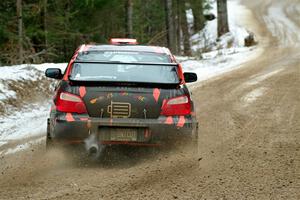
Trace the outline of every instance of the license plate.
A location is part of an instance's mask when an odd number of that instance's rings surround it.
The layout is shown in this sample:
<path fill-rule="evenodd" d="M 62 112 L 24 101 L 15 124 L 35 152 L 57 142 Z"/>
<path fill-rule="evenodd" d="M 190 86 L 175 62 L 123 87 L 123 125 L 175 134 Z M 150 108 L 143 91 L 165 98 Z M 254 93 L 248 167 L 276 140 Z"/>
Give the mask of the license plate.
<path fill-rule="evenodd" d="M 138 129 L 126 128 L 111 128 L 113 129 L 109 129 L 110 140 L 113 141 L 137 141 Z"/>

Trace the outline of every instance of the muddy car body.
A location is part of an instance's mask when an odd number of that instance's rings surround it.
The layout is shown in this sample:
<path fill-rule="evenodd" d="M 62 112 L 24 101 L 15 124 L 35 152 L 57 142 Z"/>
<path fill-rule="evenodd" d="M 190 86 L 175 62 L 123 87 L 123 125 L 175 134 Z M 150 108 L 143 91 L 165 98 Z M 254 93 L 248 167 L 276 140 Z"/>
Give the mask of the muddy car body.
<path fill-rule="evenodd" d="M 46 76 L 51 78 L 60 79 L 59 84 L 57 85 L 48 123 L 47 144 L 61 143 L 66 144 L 83 144 L 91 143 L 95 146 L 100 144 L 109 145 L 137 145 L 148 146 L 159 145 L 170 138 L 180 135 L 185 135 L 197 137 L 197 129 L 198 125 L 195 114 L 193 101 L 185 83 L 196 81 L 197 77 L 192 73 L 183 73 L 181 67 L 176 61 L 168 49 L 161 47 L 134 45 L 83 45 L 77 49 L 63 74 L 59 69 L 47 69 Z"/>

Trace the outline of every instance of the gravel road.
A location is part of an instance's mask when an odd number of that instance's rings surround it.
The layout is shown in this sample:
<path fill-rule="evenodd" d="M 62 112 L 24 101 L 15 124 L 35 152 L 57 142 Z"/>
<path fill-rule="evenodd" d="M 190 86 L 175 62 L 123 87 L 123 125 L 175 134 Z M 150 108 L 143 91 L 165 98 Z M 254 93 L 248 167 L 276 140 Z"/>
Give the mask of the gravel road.
<path fill-rule="evenodd" d="M 242 68 L 202 83 L 193 92 L 193 97 L 197 104 L 197 112 L 200 124 L 199 146 L 198 151 L 188 146 L 154 151 L 132 149 L 137 152 L 131 155 L 119 149 L 113 154 L 119 154 L 118 159 L 113 162 L 98 164 L 87 163 L 83 165 L 69 161 L 64 153 L 58 150 L 46 153 L 43 145 L 37 145 L 24 152 L 0 158 L 0 199 L 204 199 L 240 199 L 258 200 L 273 199 L 296 200 L 300 199 L 300 34 L 300 0 L 257 0 L 249 1 L 242 1 L 252 12 L 246 26 L 258 36 L 259 44 L 264 51 L 259 57 L 245 64 Z M 270 15 L 275 10 L 278 14 Z"/>

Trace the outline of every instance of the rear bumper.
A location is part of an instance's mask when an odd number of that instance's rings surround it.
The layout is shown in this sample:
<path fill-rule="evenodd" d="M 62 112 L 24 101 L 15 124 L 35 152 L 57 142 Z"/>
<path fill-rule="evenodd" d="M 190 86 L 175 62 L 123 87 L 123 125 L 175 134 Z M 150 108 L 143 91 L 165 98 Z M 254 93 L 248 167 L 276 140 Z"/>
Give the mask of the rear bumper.
<path fill-rule="evenodd" d="M 99 140 L 100 143 L 105 144 L 118 144 L 141 145 L 159 144 L 161 141 L 177 135 L 192 135 L 198 127 L 198 123 L 195 117 L 189 116 L 184 116 L 168 117 L 162 116 L 157 119 L 124 119 L 118 118 L 114 119 L 104 118 L 93 118 L 78 116 L 74 114 L 61 114 L 60 116 L 49 120 L 49 135 L 54 141 L 64 143 L 82 143 L 93 134 L 97 136 L 97 138 L 101 138 L 101 134 L 104 134 L 100 131 L 102 127 L 109 128 L 107 127 L 117 128 L 140 128 L 138 140 L 133 142 L 127 141 L 121 141 Z"/>

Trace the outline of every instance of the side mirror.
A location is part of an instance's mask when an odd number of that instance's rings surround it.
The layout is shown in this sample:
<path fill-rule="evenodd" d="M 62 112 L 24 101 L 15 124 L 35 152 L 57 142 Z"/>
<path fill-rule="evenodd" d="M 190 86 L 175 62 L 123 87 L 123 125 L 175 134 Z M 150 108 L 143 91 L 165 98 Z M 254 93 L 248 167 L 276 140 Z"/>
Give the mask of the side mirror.
<path fill-rule="evenodd" d="M 47 70 L 46 68 L 45 75 L 46 77 L 56 79 L 62 79 L 63 77 L 63 73 L 62 75 L 61 69 L 57 68 L 48 68 Z"/>
<path fill-rule="evenodd" d="M 196 82 L 197 80 L 197 74 L 195 73 L 186 72 L 182 75 L 184 75 L 185 82 L 188 83 Z"/>

